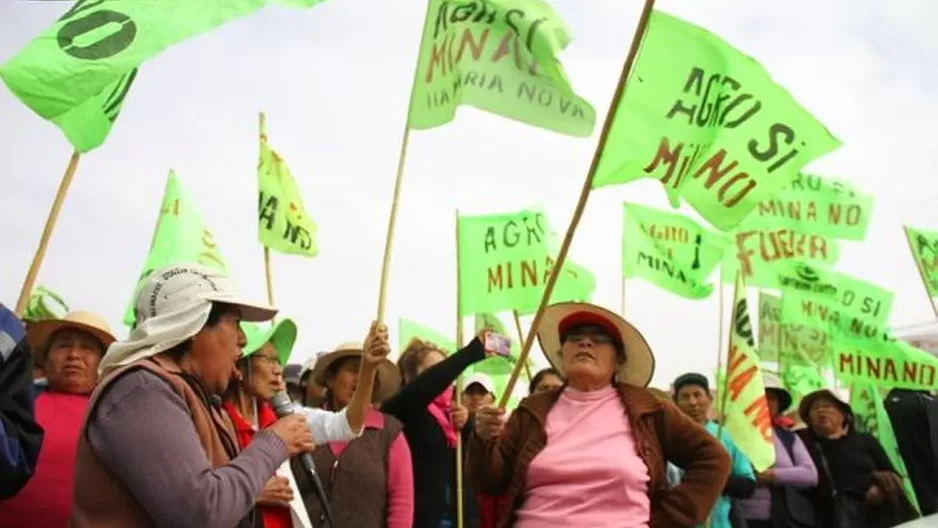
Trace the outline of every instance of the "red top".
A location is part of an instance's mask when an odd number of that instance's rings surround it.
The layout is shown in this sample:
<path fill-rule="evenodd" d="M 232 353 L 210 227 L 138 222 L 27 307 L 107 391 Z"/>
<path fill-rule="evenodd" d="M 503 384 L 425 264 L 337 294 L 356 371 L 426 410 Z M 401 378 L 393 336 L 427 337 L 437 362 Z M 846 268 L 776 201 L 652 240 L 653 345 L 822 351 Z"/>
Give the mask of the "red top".
<path fill-rule="evenodd" d="M 43 441 L 34 475 L 21 491 L 11 499 L 0 502 L 0 526 L 7 528 L 64 527 L 68 525 L 73 503 L 74 467 L 77 454 L 77 444 L 80 437 L 84 416 L 90 399 L 88 395 L 79 395 L 48 391 L 39 393 L 35 401 L 35 418 L 45 431 Z"/>
<path fill-rule="evenodd" d="M 289 508 L 270 506 L 257 506 L 262 516 L 264 528 L 292 528 L 293 526 L 291 514 Z M 243 449 L 250 443 L 257 431 L 243 417 L 234 405 L 226 401 L 223 405 L 231 418 L 237 433 L 239 445 Z M 257 412 L 257 418 L 260 430 L 266 428 L 275 422 L 277 418 L 271 406 L 266 403 L 258 403 Z"/>

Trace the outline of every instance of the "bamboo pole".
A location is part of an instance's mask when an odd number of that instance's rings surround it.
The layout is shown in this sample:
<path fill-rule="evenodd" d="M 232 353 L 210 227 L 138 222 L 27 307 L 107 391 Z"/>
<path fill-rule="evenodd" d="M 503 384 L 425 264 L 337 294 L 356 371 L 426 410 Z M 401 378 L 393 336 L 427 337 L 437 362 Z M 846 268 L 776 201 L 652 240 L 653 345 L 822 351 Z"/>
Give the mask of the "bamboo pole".
<path fill-rule="evenodd" d="M 519 341 L 521 344 L 524 340 L 524 333 L 523 333 L 519 314 L 517 310 L 513 310 L 513 317 Z M 529 381 L 533 378 L 530 366 L 526 360 L 524 363 L 525 374 Z"/>
<path fill-rule="evenodd" d="M 908 225 L 903 225 L 903 229 L 909 246 L 910 252 L 918 270 L 927 298 L 937 320 L 938 318 L 938 307 L 935 303 L 930 294 L 927 281 L 922 264 L 917 257 L 913 242 L 910 236 Z"/>
<path fill-rule="evenodd" d="M 654 4 L 656 0 L 646 0 L 625 61 L 598 140 L 597 146 L 570 222 L 551 272 L 548 278 L 540 304 L 536 311 L 516 365 L 512 372 L 505 390 L 499 402 L 499 408 L 505 408 L 522 369 L 522 364 L 526 363 L 539 325 L 546 307 L 550 299 L 572 242 L 573 236 L 584 212 L 598 165 L 614 120 L 619 103 L 624 92 L 626 83 L 639 50 Z"/>
<path fill-rule="evenodd" d="M 457 431 L 456 458 L 456 494 L 457 518 L 456 522 L 457 528 L 464 528 L 464 499 L 463 495 L 464 483 L 463 451 L 462 432 Z M 461 291 L 459 278 L 460 273 L 459 228 L 459 212 L 457 208 L 455 216 L 456 264 L 457 285 L 456 314 L 456 333 L 457 349 L 463 346 L 464 338 L 463 319 L 461 315 Z M 461 373 L 457 378 L 455 394 L 455 401 L 457 406 L 461 404 L 463 388 L 463 378 Z"/>
<path fill-rule="evenodd" d="M 40 269 L 59 214 L 79 163 L 81 154 L 77 150 L 72 153 L 69 163 L 61 180 L 40 238 L 40 242 L 23 283 L 15 310 L 18 316 L 23 316 Z"/>
<path fill-rule="evenodd" d="M 399 158 L 389 216 L 380 278 L 377 313 L 377 321 L 382 324 L 384 320 L 393 242 L 404 172 L 406 164 L 406 157 L 410 134 L 409 119 L 413 105 L 413 87 L 417 84 L 419 71 L 419 57 L 424 45 L 424 37 L 426 33 L 425 30 L 422 35 L 418 50 L 418 59 L 414 69 L 411 97 L 408 106 L 408 110 L 399 154 Z M 429 21 L 433 2 L 428 1 L 426 11 L 424 28 Z"/>
<path fill-rule="evenodd" d="M 271 259 L 269 247 L 265 245 L 263 249 L 265 274 L 268 305 L 274 306 Z M 259 115 L 259 133 L 261 142 L 267 142 L 266 123 L 266 115 L 262 111 Z"/>

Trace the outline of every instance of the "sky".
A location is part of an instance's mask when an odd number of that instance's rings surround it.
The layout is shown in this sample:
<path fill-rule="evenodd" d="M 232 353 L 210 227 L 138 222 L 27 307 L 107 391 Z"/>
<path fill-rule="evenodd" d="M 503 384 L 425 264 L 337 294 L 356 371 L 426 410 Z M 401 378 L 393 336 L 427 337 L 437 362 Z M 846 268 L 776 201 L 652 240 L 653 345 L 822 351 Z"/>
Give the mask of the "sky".
<path fill-rule="evenodd" d="M 260 302 L 266 297 L 263 258 L 256 231 L 257 112 L 265 111 L 270 142 L 286 160 L 303 191 L 306 209 L 319 225 L 321 254 L 315 259 L 273 254 L 274 303 L 300 328 L 293 363 L 349 340 L 362 340 L 375 313 L 386 225 L 425 7 L 423 1 L 330 0 L 307 11 L 274 6 L 173 47 L 144 64 L 106 145 L 83 157 L 61 213 L 37 282 L 61 294 L 73 309 L 88 309 L 104 315 L 119 336 L 127 333 L 120 320 L 144 262 L 169 168 L 175 169 L 213 234 L 243 294 Z M 938 4 L 932 0 L 792 0 L 771 5 L 741 0 L 660 0 L 656 7 L 713 31 L 758 61 L 845 144 L 806 168 L 813 173 L 844 178 L 875 195 L 876 203 L 866 242 L 843 242 L 839 269 L 896 292 L 891 324 L 902 326 L 935 319 L 901 231 L 902 223 L 938 230 L 934 123 L 938 120 L 938 37 Z M 574 88 L 596 108 L 598 126 L 590 139 L 569 138 L 462 106 L 448 126 L 411 134 L 394 246 L 386 316 L 395 346 L 398 317 L 413 319 L 450 335 L 456 330 L 454 209 L 466 214 L 499 213 L 541 204 L 557 231 L 565 231 L 583 182 L 612 93 L 642 7 L 640 0 L 548 0 L 570 25 L 574 39 L 561 58 Z M 14 306 L 72 149 L 57 129 L 32 113 L 5 89 L 0 89 L 0 194 L 1 302 Z M 653 385 L 664 386 L 684 371 L 714 372 L 720 347 L 718 296 L 690 302 L 634 279 L 626 284 L 626 316 L 644 333 L 658 359 Z M 573 243 L 571 257 L 593 270 L 598 281 L 593 301 L 618 312 L 620 305 L 621 202 L 629 201 L 666 209 L 668 203 L 659 183 L 649 180 L 594 191 Z M 67 3 L 0 2 L 0 62 L 9 59 L 67 9 Z M 532 354 L 541 365 L 545 360 L 536 349 Z"/>

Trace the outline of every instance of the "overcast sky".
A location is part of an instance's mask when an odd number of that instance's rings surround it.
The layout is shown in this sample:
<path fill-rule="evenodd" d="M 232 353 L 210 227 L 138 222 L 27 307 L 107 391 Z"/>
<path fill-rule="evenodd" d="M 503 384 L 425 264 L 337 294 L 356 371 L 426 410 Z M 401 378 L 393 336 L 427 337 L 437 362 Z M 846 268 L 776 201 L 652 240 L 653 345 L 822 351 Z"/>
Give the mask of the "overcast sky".
<path fill-rule="evenodd" d="M 37 281 L 62 294 L 72 307 L 101 312 L 123 336 L 120 320 L 146 255 L 168 170 L 174 168 L 200 209 L 245 295 L 260 300 L 265 296 L 262 250 L 256 241 L 257 111 L 267 112 L 270 142 L 287 160 L 303 191 L 307 209 L 320 226 L 321 255 L 316 259 L 273 255 L 275 303 L 301 327 L 294 362 L 349 339 L 361 339 L 374 316 L 387 216 L 425 6 L 422 1 L 331 0 L 309 11 L 273 7 L 176 46 L 144 64 L 107 144 L 82 159 Z M 840 269 L 896 291 L 891 323 L 900 326 L 933 318 L 901 230 L 902 222 L 936 230 L 938 90 L 938 4 L 932 0 L 794 0 L 770 4 L 740 0 L 661 0 L 657 7 L 710 29 L 758 60 L 845 143 L 842 148 L 808 168 L 815 173 L 846 178 L 877 196 L 873 219 L 865 243 L 843 242 Z M 454 208 L 469 213 L 503 212 L 541 203 L 558 231 L 565 231 L 642 4 L 639 0 L 551 0 L 573 30 L 574 40 L 562 58 L 575 89 L 595 105 L 597 132 L 591 139 L 568 138 L 464 107 L 450 126 L 412 134 L 392 267 L 388 313 L 395 344 L 397 317 L 414 319 L 451 334 L 455 325 Z M 3 260 L 0 299 L 14 305 L 71 149 L 58 129 L 33 114 L 6 90 L 0 90 L 0 139 L 2 162 L 0 245 Z M 661 387 L 686 370 L 714 371 L 717 351 L 717 296 L 701 302 L 686 301 L 638 281 L 627 284 L 627 314 L 648 338 L 659 360 L 654 382 Z M 572 256 L 597 274 L 596 302 L 618 311 L 622 200 L 665 208 L 667 201 L 658 182 L 645 181 L 594 192 L 573 246 Z M 0 62 L 10 58 L 68 7 L 62 3 L 1 2 L 0 7 Z"/>

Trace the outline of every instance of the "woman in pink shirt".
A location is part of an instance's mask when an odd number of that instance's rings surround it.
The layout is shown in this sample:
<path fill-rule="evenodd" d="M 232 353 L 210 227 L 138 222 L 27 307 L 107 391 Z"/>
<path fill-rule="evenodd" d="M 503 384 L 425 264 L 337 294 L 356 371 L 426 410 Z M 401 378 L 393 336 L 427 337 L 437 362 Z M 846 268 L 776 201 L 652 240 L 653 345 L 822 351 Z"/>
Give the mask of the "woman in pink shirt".
<path fill-rule="evenodd" d="M 362 436 L 350 442 L 330 442 L 327 448 L 317 449 L 313 454 L 317 471 L 331 500 L 337 526 L 353 526 L 363 528 L 412 528 L 414 512 L 414 490 L 411 452 L 402 431 L 403 425 L 395 418 L 371 407 L 365 417 L 365 428 Z M 347 406 L 356 389 L 362 352 L 360 343 L 344 343 L 331 352 L 319 357 L 311 374 L 311 381 L 325 388 L 324 409 L 339 411 Z M 378 404 L 398 391 L 401 383 L 398 368 L 392 361 L 385 360 L 378 366 L 374 388 L 374 402 Z M 315 526 L 324 526 L 322 513 L 317 500 L 307 500 L 306 505 Z"/>
<path fill-rule="evenodd" d="M 662 402 L 646 389 L 654 371 L 654 356 L 641 333 L 621 317 L 598 306 L 582 303 L 560 303 L 547 307 L 538 330 L 539 342 L 552 365 L 567 379 L 564 387 L 535 394 L 525 399 L 506 422 L 504 411 L 486 407 L 477 411 L 475 432 L 469 443 L 470 474 L 476 489 L 491 495 L 505 495 L 511 508 L 498 524 L 503 527 L 542 528 L 555 526 L 601 528 L 654 528 L 691 527 L 703 522 L 719 495 L 729 474 L 729 457 L 715 439 L 668 402 Z M 668 490 L 666 474 L 667 460 L 686 470 L 685 478 L 678 487 Z"/>

